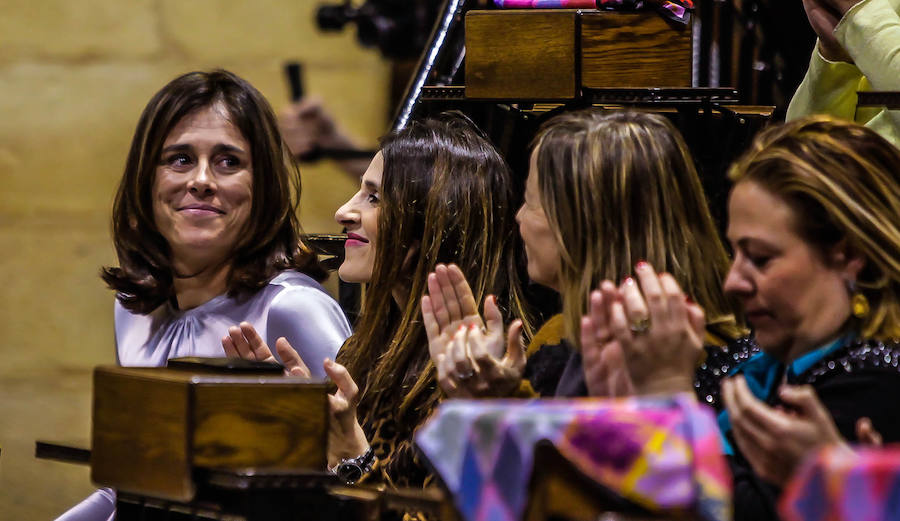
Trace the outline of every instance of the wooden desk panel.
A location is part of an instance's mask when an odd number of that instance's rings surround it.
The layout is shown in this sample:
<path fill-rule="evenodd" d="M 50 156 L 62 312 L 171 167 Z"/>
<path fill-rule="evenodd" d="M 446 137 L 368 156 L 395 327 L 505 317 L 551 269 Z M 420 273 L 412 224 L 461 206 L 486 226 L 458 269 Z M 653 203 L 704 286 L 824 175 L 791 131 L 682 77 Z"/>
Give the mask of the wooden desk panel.
<path fill-rule="evenodd" d="M 492 99 L 534 101 L 568 100 L 576 97 L 582 89 L 670 87 L 690 87 L 692 79 L 692 27 L 670 23 L 654 11 L 626 12 L 587 10 L 530 10 L 470 10 L 466 16 L 466 75 L 465 96 L 470 99 Z"/>
<path fill-rule="evenodd" d="M 581 16 L 581 85 L 590 88 L 690 87 L 692 79 L 692 39 L 690 26 L 681 26 L 669 22 L 653 11 L 634 13 L 583 12 Z"/>
<path fill-rule="evenodd" d="M 569 99 L 577 93 L 576 24 L 577 10 L 507 10 L 469 11 L 466 16 L 466 97 L 471 98 Z"/>
<path fill-rule="evenodd" d="M 161 368 L 98 367 L 94 374 L 94 404 L 91 461 L 92 479 L 95 483 L 133 493 L 178 501 L 189 501 L 195 495 L 194 472 L 196 468 L 240 469 L 247 468 L 263 471 L 320 472 L 326 468 L 326 455 L 328 406 L 326 384 L 301 378 L 276 375 L 233 375 Z"/>

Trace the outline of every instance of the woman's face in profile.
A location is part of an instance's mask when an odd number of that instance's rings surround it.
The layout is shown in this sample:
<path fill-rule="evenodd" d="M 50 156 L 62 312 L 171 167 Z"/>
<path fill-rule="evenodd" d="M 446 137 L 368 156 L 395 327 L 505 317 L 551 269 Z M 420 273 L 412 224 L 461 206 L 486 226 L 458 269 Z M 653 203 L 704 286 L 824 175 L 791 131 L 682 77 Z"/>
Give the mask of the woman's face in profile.
<path fill-rule="evenodd" d="M 359 191 L 336 211 L 335 220 L 346 228 L 348 237 L 345 243 L 345 259 L 337 271 L 342 281 L 354 283 L 370 283 L 375 262 L 375 247 L 378 230 L 379 207 L 381 199 L 381 187 L 384 165 L 382 153 L 378 152 L 362 177 Z"/>
<path fill-rule="evenodd" d="M 156 227 L 171 247 L 175 268 L 182 275 L 197 273 L 208 267 L 225 261 L 231 254 L 241 232 L 248 220 L 251 208 L 252 176 L 250 145 L 239 130 L 229 120 L 225 107 L 219 103 L 198 110 L 186 116 L 176 124 L 164 141 L 153 185 L 153 208 Z"/>
<path fill-rule="evenodd" d="M 557 290 L 560 267 L 560 255 L 555 235 L 551 229 L 542 206 L 538 181 L 537 164 L 537 148 L 531 154 L 529 170 L 523 204 L 516 214 L 516 219 L 524 245 L 527 258 L 527 271 L 530 280 Z"/>
<path fill-rule="evenodd" d="M 835 339 L 850 316 L 850 298 L 846 281 L 856 279 L 858 261 L 849 261 L 839 252 L 824 254 L 796 233 L 798 216 L 785 201 L 753 181 L 742 181 L 733 188 L 729 201 L 729 222 L 727 235 L 734 251 L 734 259 L 724 285 L 725 291 L 739 300 L 760 346 L 767 352 L 784 362 Z"/>

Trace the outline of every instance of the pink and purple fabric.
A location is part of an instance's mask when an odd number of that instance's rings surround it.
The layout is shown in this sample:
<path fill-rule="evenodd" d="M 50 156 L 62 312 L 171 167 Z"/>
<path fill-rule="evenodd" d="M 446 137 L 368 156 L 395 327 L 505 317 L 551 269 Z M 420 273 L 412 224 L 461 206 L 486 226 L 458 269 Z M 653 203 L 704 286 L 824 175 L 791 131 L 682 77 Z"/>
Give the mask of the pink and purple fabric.
<path fill-rule="evenodd" d="M 824 449 L 808 461 L 804 465 L 784 491 L 778 510 L 785 521 L 900 521 L 900 447 L 877 449 L 858 449 L 850 451 L 832 447 Z"/>
<path fill-rule="evenodd" d="M 654 512 L 690 512 L 705 521 L 731 520 L 731 477 L 722 454 L 718 429 L 713 413 L 688 394 L 668 397 L 647 397 L 612 400 L 581 399 L 575 400 L 452 400 L 443 403 L 432 418 L 418 433 L 416 442 L 448 488 L 465 521 L 520 520 L 525 509 L 536 444 L 548 442 L 581 473 L 631 502 Z"/>
<path fill-rule="evenodd" d="M 694 8 L 694 0 L 494 0 L 494 4 L 499 8 L 514 9 L 552 9 L 556 8 L 571 9 L 597 9 L 631 11 L 646 9 L 654 9 L 665 17 L 681 23 L 688 23 L 690 19 L 690 13 Z"/>

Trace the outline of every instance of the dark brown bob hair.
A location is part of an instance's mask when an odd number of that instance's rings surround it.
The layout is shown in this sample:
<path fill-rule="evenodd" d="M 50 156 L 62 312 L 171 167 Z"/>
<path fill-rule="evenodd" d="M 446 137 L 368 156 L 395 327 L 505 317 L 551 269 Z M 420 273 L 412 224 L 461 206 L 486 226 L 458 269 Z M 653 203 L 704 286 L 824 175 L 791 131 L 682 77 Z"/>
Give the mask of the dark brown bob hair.
<path fill-rule="evenodd" d="M 190 72 L 174 79 L 152 97 L 139 119 L 115 199 L 112 217 L 113 238 L 119 262 L 119 267 L 103 267 L 101 277 L 117 294 L 117 298 L 126 309 L 141 314 L 149 313 L 173 296 L 173 271 L 170 247 L 158 230 L 154 220 L 152 190 L 163 144 L 172 129 L 188 114 L 221 103 L 230 119 L 250 145 L 252 173 L 252 201 L 250 216 L 231 255 L 232 267 L 227 284 L 229 296 L 257 291 L 280 271 L 294 268 L 322 281 L 325 275 L 311 249 L 301 241 L 296 213 L 300 194 L 299 172 L 280 135 L 272 109 L 261 93 L 246 81 L 228 71 L 215 70 L 210 72 Z"/>

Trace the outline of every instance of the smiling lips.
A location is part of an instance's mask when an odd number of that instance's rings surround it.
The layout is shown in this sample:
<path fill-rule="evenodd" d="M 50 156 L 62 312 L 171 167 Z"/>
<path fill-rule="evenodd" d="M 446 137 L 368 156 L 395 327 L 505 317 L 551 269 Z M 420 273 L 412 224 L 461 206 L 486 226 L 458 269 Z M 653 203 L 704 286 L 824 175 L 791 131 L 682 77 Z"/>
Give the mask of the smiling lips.
<path fill-rule="evenodd" d="M 210 213 L 214 214 L 225 215 L 224 211 L 211 205 L 205 204 L 190 204 L 178 208 L 178 212 L 186 212 L 195 215 L 209 215 Z"/>
<path fill-rule="evenodd" d="M 360 246 L 369 242 L 366 238 L 354 233 L 347 233 L 347 239 L 345 242 L 345 247 Z"/>

